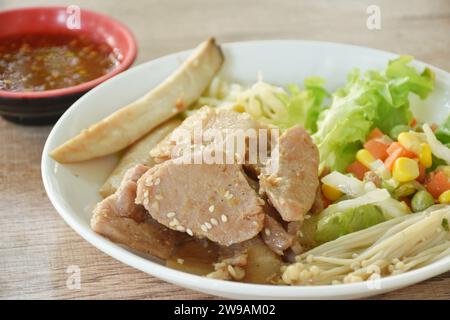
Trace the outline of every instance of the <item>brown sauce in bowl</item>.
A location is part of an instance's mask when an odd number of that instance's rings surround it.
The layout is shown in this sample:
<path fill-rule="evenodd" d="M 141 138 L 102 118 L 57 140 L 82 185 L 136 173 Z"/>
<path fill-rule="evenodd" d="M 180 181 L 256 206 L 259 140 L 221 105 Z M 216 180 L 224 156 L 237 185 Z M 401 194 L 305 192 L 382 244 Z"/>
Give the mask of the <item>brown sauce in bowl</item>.
<path fill-rule="evenodd" d="M 113 49 L 105 43 L 95 42 L 83 35 L 32 34 L 18 35 L 0 39 L 0 90 L 19 92 L 52 90 L 74 86 L 87 82 L 107 74 L 117 66 L 122 58 L 121 54 Z"/>

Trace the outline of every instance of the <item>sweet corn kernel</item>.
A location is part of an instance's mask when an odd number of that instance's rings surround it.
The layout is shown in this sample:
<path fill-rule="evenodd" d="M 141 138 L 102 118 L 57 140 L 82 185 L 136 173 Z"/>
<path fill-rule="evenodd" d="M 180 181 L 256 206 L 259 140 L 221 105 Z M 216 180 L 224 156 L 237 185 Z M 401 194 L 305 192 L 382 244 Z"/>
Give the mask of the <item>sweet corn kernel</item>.
<path fill-rule="evenodd" d="M 340 198 L 343 194 L 341 191 L 331 186 L 323 183 L 321 187 L 323 195 L 329 200 L 331 201 L 335 201 Z"/>
<path fill-rule="evenodd" d="M 421 146 L 421 150 L 419 154 L 419 160 L 420 164 L 426 168 L 428 168 L 432 166 L 432 156 L 431 147 L 426 143 L 422 143 Z"/>
<path fill-rule="evenodd" d="M 370 165 L 376 160 L 369 151 L 365 149 L 360 149 L 356 154 L 356 159 L 362 164 L 369 169 L 370 169 Z"/>
<path fill-rule="evenodd" d="M 397 181 L 402 182 L 406 182 L 411 181 L 417 178 L 420 174 L 418 165 L 416 161 L 412 159 L 404 157 L 399 157 L 395 162 L 393 168 L 393 176 Z"/>
<path fill-rule="evenodd" d="M 448 190 L 444 192 L 440 195 L 438 199 L 441 204 L 449 204 L 450 202 L 450 190 Z"/>
<path fill-rule="evenodd" d="M 416 154 L 420 154 L 421 150 L 421 143 L 419 139 L 415 136 L 412 134 L 408 132 L 403 132 L 398 135 L 398 142 L 406 149 Z"/>

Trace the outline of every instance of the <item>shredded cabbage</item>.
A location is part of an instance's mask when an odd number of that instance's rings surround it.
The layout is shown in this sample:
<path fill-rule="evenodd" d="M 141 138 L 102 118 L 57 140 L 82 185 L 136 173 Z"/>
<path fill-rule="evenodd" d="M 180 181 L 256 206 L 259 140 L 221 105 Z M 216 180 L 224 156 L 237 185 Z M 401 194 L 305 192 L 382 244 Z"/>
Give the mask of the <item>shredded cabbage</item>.
<path fill-rule="evenodd" d="M 324 80 L 316 77 L 306 78 L 304 83 L 305 89 L 301 91 L 298 86 L 292 84 L 288 86 L 288 91 L 276 86 L 260 81 L 256 83 L 251 87 L 240 94 L 237 98 L 236 104 L 243 107 L 245 112 L 249 113 L 252 117 L 262 122 L 274 125 L 282 129 L 285 129 L 298 124 L 302 125 L 311 132 L 317 131 L 317 123 L 319 115 L 323 108 L 322 103 L 329 95 L 323 87 Z"/>
<path fill-rule="evenodd" d="M 386 189 L 377 189 L 373 183 L 369 182 L 363 182 L 353 177 L 347 176 L 341 173 L 334 171 L 327 175 L 321 179 L 322 182 L 335 188 L 353 198 L 357 198 L 374 190 L 382 190 L 388 192 Z M 389 193 L 389 197 L 383 200 L 376 202 L 375 205 L 381 209 L 386 219 L 389 219 L 401 216 L 409 213 L 408 207 L 403 203 L 391 197 Z M 372 203 L 368 202 L 363 203 L 363 199 L 368 199 L 363 197 L 361 201 L 362 205 Z M 336 204 L 342 203 L 340 201 Z"/>
<path fill-rule="evenodd" d="M 428 124 L 424 124 L 422 127 L 424 132 L 426 136 L 427 141 L 430 146 L 432 153 L 437 157 L 447 162 L 447 164 L 450 164 L 450 149 L 440 142 L 436 137 L 431 129 Z"/>
<path fill-rule="evenodd" d="M 352 197 L 357 197 L 364 193 L 364 183 L 358 179 L 350 176 L 347 176 L 339 172 L 335 171 L 325 176 L 321 180 L 322 182 L 339 190 L 343 193 L 348 195 Z"/>
<path fill-rule="evenodd" d="M 344 211 L 348 209 L 356 208 L 364 205 L 371 204 L 377 204 L 391 197 L 388 191 L 384 189 L 377 189 L 368 192 L 356 198 L 347 200 L 343 200 L 329 206 L 324 210 L 320 213 L 324 215 L 330 214 L 334 212 Z"/>

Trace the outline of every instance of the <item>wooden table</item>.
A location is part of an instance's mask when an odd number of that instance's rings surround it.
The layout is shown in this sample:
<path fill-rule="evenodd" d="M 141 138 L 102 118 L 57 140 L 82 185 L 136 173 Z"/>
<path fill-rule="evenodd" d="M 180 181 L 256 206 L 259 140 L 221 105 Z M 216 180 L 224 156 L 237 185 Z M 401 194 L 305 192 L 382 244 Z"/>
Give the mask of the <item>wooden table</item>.
<path fill-rule="evenodd" d="M 210 35 L 214 35 L 222 42 L 258 39 L 273 39 L 278 38 L 324 40 L 349 43 L 373 47 L 400 53 L 407 53 L 449 71 L 450 67 L 450 4 L 449 0 L 399 1 L 266 1 L 212 0 L 140 1 L 107 0 L 97 1 L 21 1 L 20 5 L 57 4 L 78 4 L 83 7 L 114 16 L 128 25 L 134 33 L 139 44 L 137 64 L 163 55 L 192 47 Z M 73 298 L 77 299 L 96 298 L 157 299 L 208 299 L 213 297 L 174 286 L 118 262 L 90 245 L 69 228 L 58 215 L 47 198 L 41 181 L 40 164 L 42 148 L 51 127 L 22 127 L 0 120 L 0 298 Z M 382 299 L 450 299 L 450 272 L 411 287 L 375 297 Z M 366 8 L 371 4 L 378 4 L 381 9 L 381 30 L 369 31 L 366 26 Z M 80 266 L 81 274 L 81 290 L 69 290 L 66 285 L 67 268 L 72 265 Z M 0 0 L 0 9 L 17 6 L 19 1 Z"/>

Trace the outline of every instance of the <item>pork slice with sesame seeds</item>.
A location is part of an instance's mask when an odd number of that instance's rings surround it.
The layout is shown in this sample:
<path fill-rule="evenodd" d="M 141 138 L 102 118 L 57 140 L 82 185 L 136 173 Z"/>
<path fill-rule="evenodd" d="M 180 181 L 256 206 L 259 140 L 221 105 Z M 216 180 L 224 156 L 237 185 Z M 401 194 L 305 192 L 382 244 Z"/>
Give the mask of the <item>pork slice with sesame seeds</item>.
<path fill-rule="evenodd" d="M 263 202 L 249 185 L 241 167 L 237 165 L 213 164 L 180 164 L 173 160 L 169 160 L 155 166 L 146 172 L 138 181 L 136 203 L 143 204 L 153 218 L 163 225 L 175 230 L 179 225 L 197 237 L 205 237 L 216 243 L 227 246 L 253 238 L 261 231 L 264 221 L 264 213 L 262 207 Z M 228 199 L 223 196 L 229 189 L 234 197 Z M 157 179 L 161 180 L 158 185 L 145 183 Z M 161 199 L 156 206 L 151 206 L 157 196 Z M 168 212 L 175 212 L 175 217 L 168 217 Z"/>
<path fill-rule="evenodd" d="M 314 203 L 317 188 L 319 184 L 318 174 L 319 156 L 318 150 L 308 133 L 301 127 L 297 126 L 289 129 L 284 132 L 279 139 L 278 144 L 272 149 L 272 153 L 267 166 L 264 167 L 259 177 L 260 187 L 260 193 L 266 195 L 270 202 L 277 210 L 281 216 L 285 221 L 302 221 L 304 216 Z M 273 163 L 277 160 L 277 165 Z"/>
<path fill-rule="evenodd" d="M 204 106 L 183 121 L 183 123 L 167 136 L 154 148 L 150 151 L 150 155 L 154 158 L 155 162 L 160 163 L 164 161 L 182 156 L 182 152 L 189 147 L 205 147 L 213 144 L 212 139 L 207 141 L 207 139 L 195 140 L 195 134 L 196 130 L 200 129 L 204 132 L 211 129 L 222 134 L 223 144 L 229 139 L 234 139 L 237 133 L 243 133 L 248 139 L 253 138 L 247 130 L 257 130 L 266 128 L 264 125 L 252 119 L 249 114 L 226 109 L 218 109 Z M 254 133 L 259 131 L 252 131 Z"/>
<path fill-rule="evenodd" d="M 149 167 L 142 165 L 137 165 L 127 170 L 117 191 L 112 195 L 106 198 L 98 204 L 96 210 L 106 209 L 114 211 L 118 216 L 131 218 L 139 222 L 143 221 L 148 215 L 144 207 L 135 204 L 137 181 L 149 168 Z"/>
<path fill-rule="evenodd" d="M 132 249 L 164 259 L 169 257 L 177 243 L 185 238 L 184 234 L 173 231 L 160 224 L 150 216 L 142 205 L 135 204 L 136 190 L 136 182 L 149 168 L 142 165 L 137 165 L 127 171 L 117 191 L 97 204 L 91 222 L 91 227 L 95 232 L 104 236 L 112 241 L 126 245 Z"/>

